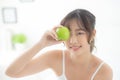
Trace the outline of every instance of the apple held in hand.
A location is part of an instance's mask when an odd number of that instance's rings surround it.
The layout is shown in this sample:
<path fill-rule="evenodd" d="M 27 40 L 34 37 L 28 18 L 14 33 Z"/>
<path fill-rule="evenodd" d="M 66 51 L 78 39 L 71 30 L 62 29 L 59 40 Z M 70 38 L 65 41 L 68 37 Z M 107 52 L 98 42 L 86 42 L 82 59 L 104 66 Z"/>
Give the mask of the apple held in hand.
<path fill-rule="evenodd" d="M 56 31 L 58 39 L 59 40 L 64 40 L 62 41 L 68 40 L 70 36 L 70 32 L 68 28 L 63 26 L 58 28 L 57 27 Z"/>

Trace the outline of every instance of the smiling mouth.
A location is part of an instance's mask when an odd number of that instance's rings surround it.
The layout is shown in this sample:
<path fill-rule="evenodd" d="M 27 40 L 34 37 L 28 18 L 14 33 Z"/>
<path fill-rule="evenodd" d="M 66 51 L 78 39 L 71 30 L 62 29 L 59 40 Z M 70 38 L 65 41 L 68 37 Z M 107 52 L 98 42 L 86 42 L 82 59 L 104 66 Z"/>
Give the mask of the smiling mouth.
<path fill-rule="evenodd" d="M 74 51 L 80 50 L 79 49 L 83 46 L 73 46 L 69 48 L 72 49 Z"/>

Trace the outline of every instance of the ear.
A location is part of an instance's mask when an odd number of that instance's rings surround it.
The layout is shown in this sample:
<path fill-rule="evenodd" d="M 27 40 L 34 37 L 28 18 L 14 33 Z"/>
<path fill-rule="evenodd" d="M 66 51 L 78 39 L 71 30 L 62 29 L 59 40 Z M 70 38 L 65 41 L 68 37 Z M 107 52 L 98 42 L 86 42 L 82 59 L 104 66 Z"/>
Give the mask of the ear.
<path fill-rule="evenodd" d="M 96 30 L 95 29 L 92 31 L 92 35 L 90 39 L 90 42 L 93 41 L 96 34 Z"/>
<path fill-rule="evenodd" d="M 94 38 L 96 34 L 96 30 L 94 29 L 92 33 L 92 37 Z"/>

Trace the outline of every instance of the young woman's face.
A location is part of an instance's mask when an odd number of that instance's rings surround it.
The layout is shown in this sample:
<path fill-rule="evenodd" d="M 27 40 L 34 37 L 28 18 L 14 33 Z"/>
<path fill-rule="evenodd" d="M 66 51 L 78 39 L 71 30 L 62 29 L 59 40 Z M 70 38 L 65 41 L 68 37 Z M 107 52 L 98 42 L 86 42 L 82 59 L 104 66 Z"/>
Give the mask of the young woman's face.
<path fill-rule="evenodd" d="M 70 36 L 69 40 L 65 41 L 65 44 L 68 50 L 71 52 L 80 55 L 78 54 L 87 53 L 89 50 L 90 52 L 90 46 L 88 42 L 88 35 L 84 28 L 83 27 L 78 25 L 76 20 L 72 19 L 74 20 L 71 20 L 69 26 L 70 32 Z"/>

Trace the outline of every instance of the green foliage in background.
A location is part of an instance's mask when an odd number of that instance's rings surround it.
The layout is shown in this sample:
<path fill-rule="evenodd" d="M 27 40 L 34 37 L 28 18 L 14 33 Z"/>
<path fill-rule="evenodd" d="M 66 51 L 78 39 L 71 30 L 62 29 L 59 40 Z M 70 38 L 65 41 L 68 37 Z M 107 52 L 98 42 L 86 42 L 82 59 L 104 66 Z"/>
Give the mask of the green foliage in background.
<path fill-rule="evenodd" d="M 23 44 L 24 43 L 27 41 L 27 38 L 25 34 L 21 33 L 20 34 L 16 34 L 12 36 L 12 41 L 14 44 L 19 43 Z"/>

